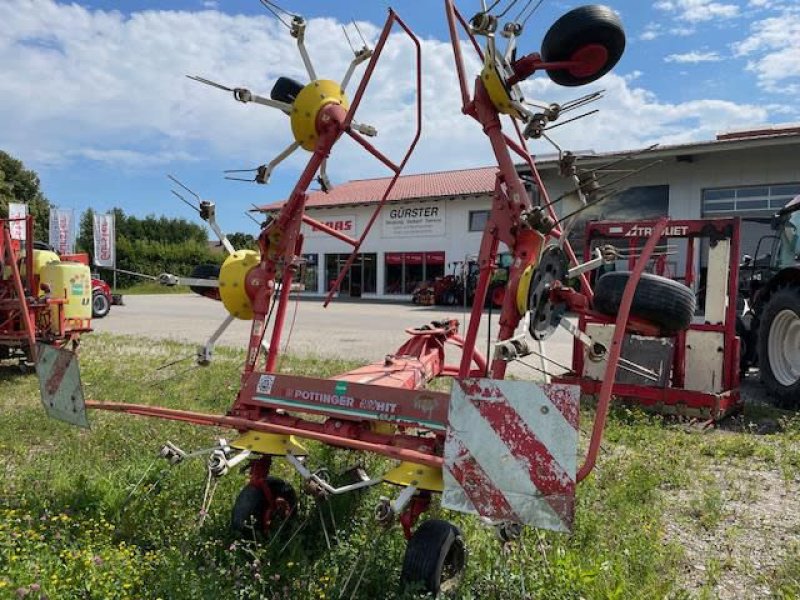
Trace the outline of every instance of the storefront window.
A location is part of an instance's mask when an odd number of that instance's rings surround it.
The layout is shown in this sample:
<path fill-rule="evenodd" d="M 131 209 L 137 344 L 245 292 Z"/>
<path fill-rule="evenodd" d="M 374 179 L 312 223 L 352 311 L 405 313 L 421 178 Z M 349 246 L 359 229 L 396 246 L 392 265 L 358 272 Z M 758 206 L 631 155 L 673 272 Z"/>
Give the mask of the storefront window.
<path fill-rule="evenodd" d="M 432 284 L 434 279 L 444 275 L 445 252 L 410 252 L 406 253 L 385 253 L 385 294 L 412 294 L 417 287 L 425 283 Z"/>
<path fill-rule="evenodd" d="M 377 269 L 377 256 L 374 252 L 367 254 L 358 254 L 350 268 L 343 279 L 339 289 L 339 294 L 359 297 L 364 293 L 376 293 Z M 328 290 L 332 287 L 350 256 L 349 254 L 325 254 L 325 277 Z"/>
<path fill-rule="evenodd" d="M 480 232 L 484 230 L 490 213 L 491 212 L 488 210 L 469 211 L 469 220 L 468 227 L 470 232 Z"/>

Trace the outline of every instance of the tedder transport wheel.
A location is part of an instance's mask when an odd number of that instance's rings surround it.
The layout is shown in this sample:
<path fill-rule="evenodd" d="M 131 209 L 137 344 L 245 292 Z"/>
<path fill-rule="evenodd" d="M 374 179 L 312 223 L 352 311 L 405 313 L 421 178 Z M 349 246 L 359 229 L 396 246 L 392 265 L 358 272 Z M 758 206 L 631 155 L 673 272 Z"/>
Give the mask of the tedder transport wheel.
<path fill-rule="evenodd" d="M 250 538 L 259 534 L 266 534 L 271 523 L 265 527 L 264 518 L 268 508 L 264 492 L 258 487 L 252 484 L 248 484 L 240 492 L 233 506 L 231 517 L 231 528 L 234 533 L 240 536 Z M 289 483 L 280 478 L 269 476 L 266 480 L 267 486 L 272 494 L 275 504 L 272 508 L 272 521 L 289 519 L 296 513 L 297 501 L 296 493 Z"/>
<path fill-rule="evenodd" d="M 304 86 L 298 82 L 288 77 L 279 77 L 271 89 L 270 96 L 272 100 L 283 102 L 290 104 L 292 104 L 297 96 Z"/>
<path fill-rule="evenodd" d="M 110 300 L 103 292 L 94 292 L 92 299 L 92 318 L 103 318 L 109 313 L 111 304 Z"/>
<path fill-rule="evenodd" d="M 691 290 L 682 284 L 667 278 L 643 272 L 638 283 L 631 306 L 630 316 L 645 320 L 659 326 L 664 334 L 669 335 L 688 328 L 695 310 L 695 297 Z M 594 309 L 601 313 L 614 316 L 618 313 L 624 289 L 628 281 L 630 272 L 619 271 L 607 273 L 598 279 L 594 292 Z"/>
<path fill-rule="evenodd" d="M 571 10 L 556 21 L 547 32 L 542 43 L 541 56 L 545 62 L 578 61 L 582 65 L 562 70 L 548 70 L 547 75 L 557 84 L 571 87 L 584 85 L 599 79 L 613 68 L 622 56 L 626 42 L 624 31 L 618 17 L 610 8 L 599 5 L 588 5 Z"/>
<path fill-rule="evenodd" d="M 459 529 L 447 521 L 435 519 L 429 519 L 420 524 L 408 542 L 401 573 L 401 582 L 404 587 L 412 588 L 421 586 L 426 591 L 436 596 L 440 593 L 446 594 L 455 591 L 459 585 L 465 570 L 467 557 L 466 547 Z"/>
<path fill-rule="evenodd" d="M 763 310 L 760 322 L 758 341 L 758 361 L 762 379 L 778 404 L 789 407 L 799 406 L 800 400 L 800 286 L 786 286 L 773 293 Z"/>

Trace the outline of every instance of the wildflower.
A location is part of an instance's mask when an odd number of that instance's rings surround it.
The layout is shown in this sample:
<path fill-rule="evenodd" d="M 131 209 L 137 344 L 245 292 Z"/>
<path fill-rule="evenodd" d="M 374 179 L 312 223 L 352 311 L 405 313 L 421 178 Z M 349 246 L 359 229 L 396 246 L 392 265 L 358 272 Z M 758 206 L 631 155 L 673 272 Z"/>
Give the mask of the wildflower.
<path fill-rule="evenodd" d="M 102 566 L 104 562 L 102 558 L 98 555 L 95 555 L 92 560 L 95 565 L 98 566 Z"/>

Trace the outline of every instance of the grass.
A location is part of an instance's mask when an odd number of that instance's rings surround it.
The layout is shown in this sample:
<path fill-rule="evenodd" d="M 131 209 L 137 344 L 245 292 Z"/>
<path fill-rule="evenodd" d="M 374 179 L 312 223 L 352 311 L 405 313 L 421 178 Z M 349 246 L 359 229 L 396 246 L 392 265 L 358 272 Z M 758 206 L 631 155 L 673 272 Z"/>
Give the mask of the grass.
<path fill-rule="evenodd" d="M 359 496 L 340 497 L 324 508 L 303 497 L 297 518 L 276 537 L 259 543 L 236 540 L 228 533 L 229 510 L 246 477 L 237 471 L 221 479 L 208 519 L 199 527 L 198 516 L 205 480 L 204 464 L 196 461 L 170 467 L 154 458 L 163 442 L 169 439 L 185 449 L 203 448 L 233 432 L 100 412 L 91 413 L 92 431 L 82 431 L 47 419 L 39 404 L 36 379 L 10 368 L 0 371 L 0 567 L 0 598 L 165 598 L 350 598 L 361 568 L 366 567 L 356 598 L 400 598 L 397 585 L 405 544 L 398 527 L 381 534 L 371 517 L 380 496 L 394 493 L 381 485 Z M 451 519 L 461 528 L 469 549 L 469 568 L 458 597 L 466 599 L 627 599 L 716 597 L 717 584 L 734 568 L 721 552 L 704 556 L 707 576 L 696 582 L 686 578 L 688 553 L 683 540 L 672 533 L 676 504 L 683 503 L 679 514 L 699 526 L 685 528 L 685 536 L 706 535 L 723 527 L 726 494 L 696 476 L 700 471 L 758 465 L 788 484 L 799 477 L 800 426 L 788 417 L 781 435 L 762 437 L 730 432 L 694 433 L 633 409 L 618 409 L 610 418 L 597 471 L 578 487 L 576 530 L 569 536 L 527 529 L 520 540 L 502 552 L 491 531 L 474 518 L 433 508 L 430 515 Z M 80 363 L 88 397 L 223 412 L 237 391 L 241 353 L 219 348 L 211 367 L 194 369 L 189 361 L 159 371 L 155 368 L 177 357 L 192 356 L 193 348 L 184 345 L 94 334 L 85 339 Z M 800 592 L 797 543 L 775 539 L 771 543 L 785 545 L 782 559 L 744 583 L 763 586 L 776 598 L 795 598 Z M 334 475 L 361 462 L 370 473 L 381 473 L 388 461 L 311 443 L 311 468 L 327 466 Z M 353 367 L 352 362 L 288 356 L 281 366 L 284 371 L 326 377 Z M 337 524 L 333 549 L 327 549 L 321 517 L 332 535 L 331 511 Z M 273 471 L 298 486 L 297 479 L 280 460 Z M 581 415 L 585 428 L 592 416 L 587 408 Z M 345 580 L 355 564 L 356 572 L 345 590 Z"/>

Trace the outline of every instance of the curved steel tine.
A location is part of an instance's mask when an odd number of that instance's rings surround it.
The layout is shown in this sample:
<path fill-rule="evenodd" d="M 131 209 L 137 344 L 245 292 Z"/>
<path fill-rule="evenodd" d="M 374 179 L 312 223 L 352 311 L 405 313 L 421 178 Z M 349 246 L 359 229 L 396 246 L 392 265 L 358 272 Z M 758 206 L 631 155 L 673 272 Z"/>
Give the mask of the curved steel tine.
<path fill-rule="evenodd" d="M 187 78 L 225 91 L 232 92 L 234 91 L 234 89 L 215 82 L 199 76 L 186 75 Z"/>

